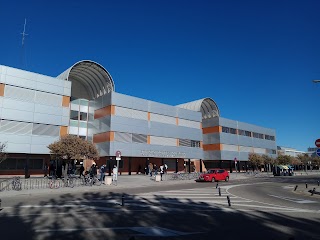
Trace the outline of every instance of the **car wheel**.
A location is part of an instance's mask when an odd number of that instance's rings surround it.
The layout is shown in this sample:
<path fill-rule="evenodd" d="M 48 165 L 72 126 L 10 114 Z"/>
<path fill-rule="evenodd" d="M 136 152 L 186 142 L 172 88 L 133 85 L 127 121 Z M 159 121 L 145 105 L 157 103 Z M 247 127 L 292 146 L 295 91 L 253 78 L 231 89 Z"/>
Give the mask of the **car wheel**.
<path fill-rule="evenodd" d="M 215 178 L 213 177 L 211 181 L 214 182 L 215 182 Z"/>
<path fill-rule="evenodd" d="M 226 183 L 227 182 L 229 181 L 229 177 L 227 176 L 225 179 Z"/>

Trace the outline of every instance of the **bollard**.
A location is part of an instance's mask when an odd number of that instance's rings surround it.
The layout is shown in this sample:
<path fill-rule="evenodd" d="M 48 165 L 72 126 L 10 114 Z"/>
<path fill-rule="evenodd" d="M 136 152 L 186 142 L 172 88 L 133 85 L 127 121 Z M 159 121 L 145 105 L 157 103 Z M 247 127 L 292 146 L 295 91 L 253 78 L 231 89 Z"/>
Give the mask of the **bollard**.
<path fill-rule="evenodd" d="M 216 185 L 216 188 L 218 188 L 218 182 Z"/>
<path fill-rule="evenodd" d="M 221 196 L 221 190 L 219 186 L 218 190 L 219 192 L 219 196 Z"/>
<path fill-rule="evenodd" d="M 319 186 L 319 179 L 317 182 L 318 186 Z"/>
<path fill-rule="evenodd" d="M 294 189 L 294 191 L 296 191 L 298 186 L 297 184 Z"/>
<path fill-rule="evenodd" d="M 311 195 L 312 197 L 314 193 L 316 188 L 313 188 L 312 193 L 311 191 Z"/>
<path fill-rule="evenodd" d="M 124 206 L 124 200 L 125 198 L 123 193 L 122 198 L 122 202 L 121 206 Z"/>
<path fill-rule="evenodd" d="M 308 188 L 308 184 L 306 182 L 306 188 Z"/>
<path fill-rule="evenodd" d="M 231 197 L 227 196 L 227 199 L 229 207 L 231 206 L 230 198 Z"/>

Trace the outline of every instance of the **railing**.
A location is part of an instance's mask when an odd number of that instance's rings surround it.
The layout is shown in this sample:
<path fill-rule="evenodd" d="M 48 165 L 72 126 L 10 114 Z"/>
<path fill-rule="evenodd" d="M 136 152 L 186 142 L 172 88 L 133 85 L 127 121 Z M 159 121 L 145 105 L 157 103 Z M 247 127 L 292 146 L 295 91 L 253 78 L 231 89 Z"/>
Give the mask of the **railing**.
<path fill-rule="evenodd" d="M 15 191 L 23 190 L 36 189 L 59 188 L 70 187 L 69 181 L 67 185 L 66 182 L 62 179 L 39 178 L 35 178 L 25 179 L 18 178 L 19 180 L 15 177 L 11 179 L 0 180 L 0 192 L 3 191 L 17 190 Z M 73 177 L 69 179 L 71 179 L 74 187 L 85 186 L 83 178 Z M 18 188 L 16 187 L 17 183 L 17 181 L 20 181 L 19 184 L 22 187 Z"/>

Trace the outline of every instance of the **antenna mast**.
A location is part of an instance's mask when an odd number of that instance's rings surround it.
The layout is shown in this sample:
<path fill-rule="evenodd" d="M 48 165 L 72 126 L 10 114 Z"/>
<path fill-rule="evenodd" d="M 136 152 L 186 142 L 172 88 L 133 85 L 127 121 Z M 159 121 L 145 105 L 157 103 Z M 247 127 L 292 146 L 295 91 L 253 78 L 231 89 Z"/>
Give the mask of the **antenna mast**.
<path fill-rule="evenodd" d="M 29 35 L 25 33 L 26 21 L 26 17 L 25 19 L 24 28 L 22 34 L 21 32 L 22 36 L 22 46 L 24 46 L 24 40 L 25 36 Z"/>
<path fill-rule="evenodd" d="M 26 60 L 25 45 L 24 43 L 25 37 L 26 36 L 29 34 L 26 34 L 26 17 L 25 19 L 23 31 L 21 34 L 22 34 L 22 40 L 21 55 L 21 64 L 22 69 L 26 69 Z"/>

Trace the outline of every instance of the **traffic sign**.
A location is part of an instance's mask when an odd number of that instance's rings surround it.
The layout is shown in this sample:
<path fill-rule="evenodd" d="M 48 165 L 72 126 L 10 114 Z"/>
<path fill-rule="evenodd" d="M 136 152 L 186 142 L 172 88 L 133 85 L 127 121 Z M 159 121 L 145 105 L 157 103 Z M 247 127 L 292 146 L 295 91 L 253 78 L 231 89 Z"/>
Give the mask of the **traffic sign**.
<path fill-rule="evenodd" d="M 318 147 L 320 147 L 320 139 L 318 139 L 315 141 L 315 145 Z"/>
<path fill-rule="evenodd" d="M 121 152 L 120 151 L 116 151 L 116 160 L 121 160 Z"/>
<path fill-rule="evenodd" d="M 319 156 L 320 158 L 320 149 L 319 147 L 316 151 L 317 156 Z"/>

